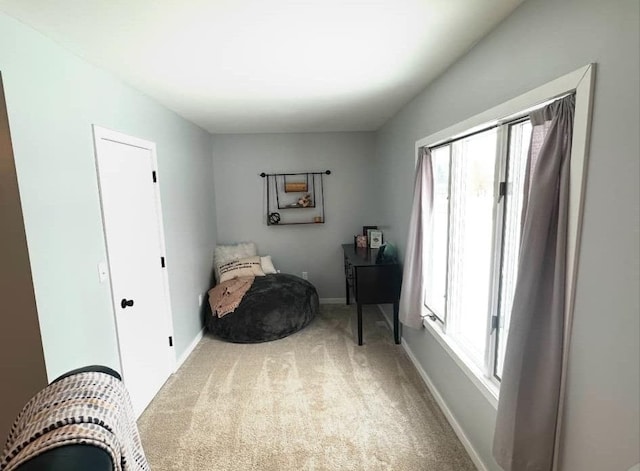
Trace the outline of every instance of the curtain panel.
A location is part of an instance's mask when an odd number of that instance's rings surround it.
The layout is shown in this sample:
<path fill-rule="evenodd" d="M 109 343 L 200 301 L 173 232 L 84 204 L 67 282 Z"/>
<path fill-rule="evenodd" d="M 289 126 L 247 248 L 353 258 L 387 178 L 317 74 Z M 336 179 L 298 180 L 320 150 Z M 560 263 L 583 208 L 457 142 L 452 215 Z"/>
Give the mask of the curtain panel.
<path fill-rule="evenodd" d="M 422 319 L 424 288 L 423 279 L 424 275 L 423 270 L 428 245 L 429 235 L 431 231 L 433 206 L 433 175 L 431 153 L 430 149 L 423 147 L 419 152 L 414 185 L 413 203 L 411 212 L 408 236 L 403 268 L 403 277 L 399 307 L 399 319 L 406 326 L 416 328 L 422 328 Z"/>
<path fill-rule="evenodd" d="M 493 449 L 496 460 L 505 471 L 551 471 L 554 459 L 554 447 L 558 422 L 564 348 L 566 264 L 569 193 L 570 158 L 575 102 L 575 95 L 570 95 L 530 114 L 533 129 L 527 164 L 522 219 L 520 255 L 498 407 Z"/>

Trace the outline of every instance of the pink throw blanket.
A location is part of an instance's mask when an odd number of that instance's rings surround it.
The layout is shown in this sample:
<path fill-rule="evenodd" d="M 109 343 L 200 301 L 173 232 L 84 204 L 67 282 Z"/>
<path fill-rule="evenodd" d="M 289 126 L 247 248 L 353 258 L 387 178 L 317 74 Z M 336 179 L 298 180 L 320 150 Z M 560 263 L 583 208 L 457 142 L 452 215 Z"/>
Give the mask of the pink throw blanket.
<path fill-rule="evenodd" d="M 251 276 L 247 277 L 239 277 L 221 283 L 213 288 L 208 292 L 211 309 L 213 314 L 220 318 L 227 314 L 232 312 L 238 307 L 244 296 L 254 282 L 255 277 Z"/>

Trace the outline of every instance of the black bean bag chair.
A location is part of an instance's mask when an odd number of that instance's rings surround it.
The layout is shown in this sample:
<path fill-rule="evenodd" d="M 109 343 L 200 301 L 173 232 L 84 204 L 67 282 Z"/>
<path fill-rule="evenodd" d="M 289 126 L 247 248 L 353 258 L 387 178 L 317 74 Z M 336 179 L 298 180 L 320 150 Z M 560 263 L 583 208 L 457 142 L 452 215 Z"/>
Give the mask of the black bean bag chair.
<path fill-rule="evenodd" d="M 319 309 L 319 301 L 317 291 L 311 283 L 294 275 L 278 273 L 255 277 L 255 281 L 247 292 L 236 310 L 220 318 L 208 312 L 206 321 L 209 332 L 222 339 L 237 343 L 259 343 L 283 338 L 302 329 L 314 319 Z"/>

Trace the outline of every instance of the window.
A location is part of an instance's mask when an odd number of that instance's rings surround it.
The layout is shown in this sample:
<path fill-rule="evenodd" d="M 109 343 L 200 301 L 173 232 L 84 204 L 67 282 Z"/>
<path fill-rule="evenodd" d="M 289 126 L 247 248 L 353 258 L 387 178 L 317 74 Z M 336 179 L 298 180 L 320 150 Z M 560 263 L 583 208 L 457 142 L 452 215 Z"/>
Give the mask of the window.
<path fill-rule="evenodd" d="M 416 151 L 426 147 L 431 149 L 433 177 L 433 209 L 425 226 L 431 228 L 424 236 L 423 245 L 431 255 L 424 266 L 424 323 L 432 335 L 491 403 L 496 406 L 503 367 L 518 267 L 521 223 L 525 186 L 524 179 L 532 127 L 528 119 L 529 112 L 567 94 L 576 93 L 574 126 L 570 162 L 570 176 L 567 251 L 566 303 L 567 323 L 572 323 L 578 253 L 585 185 L 585 175 L 595 66 L 589 64 L 515 98 L 416 142 Z"/>
<path fill-rule="evenodd" d="M 451 140 L 432 148 L 432 164 L 434 179 L 434 198 L 429 241 L 431 256 L 425 270 L 425 307 L 430 318 L 440 324 L 447 336 L 470 362 L 498 383 L 501 377 L 517 269 L 525 171 L 531 128 L 528 118 L 521 118 L 473 132 L 467 136 Z"/>
<path fill-rule="evenodd" d="M 524 190 L 525 166 L 532 128 L 530 122 L 527 120 L 520 123 L 514 124 L 509 127 L 508 160 L 505 191 L 501 240 L 501 260 L 498 293 L 499 298 L 498 303 L 497 323 L 495 332 L 496 340 L 496 345 L 493 362 L 493 374 L 497 379 L 501 379 L 511 309 L 515 287 L 520 241 L 521 218 Z"/>

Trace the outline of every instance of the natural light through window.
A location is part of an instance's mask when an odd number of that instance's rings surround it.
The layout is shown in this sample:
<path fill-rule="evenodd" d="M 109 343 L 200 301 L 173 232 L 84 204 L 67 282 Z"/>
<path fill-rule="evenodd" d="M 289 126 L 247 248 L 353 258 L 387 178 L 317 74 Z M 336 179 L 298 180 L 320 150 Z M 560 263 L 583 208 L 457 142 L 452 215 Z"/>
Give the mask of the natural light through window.
<path fill-rule="evenodd" d="M 512 304 L 515 287 L 520 241 L 521 218 L 524 190 L 525 166 L 531 134 L 531 124 L 529 120 L 514 124 L 509 129 L 509 154 L 507 174 L 507 184 L 504 205 L 505 205 L 502 243 L 499 310 L 497 332 L 496 331 L 497 343 L 494 374 L 497 378 L 501 378 Z"/>
<path fill-rule="evenodd" d="M 430 310 L 440 321 L 444 321 L 445 315 L 447 264 L 448 205 L 449 199 L 449 182 L 450 146 L 445 146 L 434 150 L 432 154 L 432 160 L 434 184 L 434 197 L 432 223 L 435 229 L 432 233 L 430 252 L 434 255 L 428 259 L 430 264 L 427 270 L 432 276 L 426 277 L 426 293 L 425 297 L 426 303 Z"/>
<path fill-rule="evenodd" d="M 521 119 L 471 133 L 465 137 L 451 140 L 432 148 L 432 162 L 434 193 L 433 209 L 430 229 L 426 235 L 429 251 L 425 272 L 425 307 L 430 318 L 439 323 L 459 351 L 481 371 L 489 372 L 497 384 L 501 376 L 517 269 L 525 170 L 531 130 L 529 119 Z"/>
<path fill-rule="evenodd" d="M 518 280 L 523 220 L 529 188 L 527 180 L 531 164 L 535 176 L 536 162 L 529 162 L 531 141 L 536 139 L 530 119 L 531 113 L 571 94 L 575 95 L 575 115 L 570 161 L 570 197 L 568 203 L 567 244 L 566 309 L 570 319 L 572 315 L 585 180 L 584 176 L 594 69 L 592 65 L 588 65 L 416 142 L 416 155 L 430 156 L 433 181 L 427 180 L 424 190 L 433 193 L 433 205 L 424 209 L 421 232 L 424 257 L 421 276 L 423 280 L 423 326 L 485 397 L 496 407 L 505 366 L 511 317 L 518 283 L 525 290 L 524 280 Z"/>
<path fill-rule="evenodd" d="M 449 289 L 451 319 L 449 332 L 457 338 L 461 346 L 478 365 L 482 365 L 484 361 L 487 321 L 487 314 L 491 284 L 491 269 L 495 167 L 496 131 L 493 129 L 454 143 L 452 165 L 450 218 Z"/>

